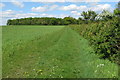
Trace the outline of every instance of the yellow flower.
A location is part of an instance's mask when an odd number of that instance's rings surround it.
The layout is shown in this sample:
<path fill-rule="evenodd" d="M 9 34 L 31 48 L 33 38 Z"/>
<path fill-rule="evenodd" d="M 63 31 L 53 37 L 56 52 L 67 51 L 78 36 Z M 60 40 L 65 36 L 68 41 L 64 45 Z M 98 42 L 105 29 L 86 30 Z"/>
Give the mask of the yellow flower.
<path fill-rule="evenodd" d="M 41 68 L 39 71 L 40 72 L 42 72 Z"/>
<path fill-rule="evenodd" d="M 37 71 L 38 75 L 40 73 L 41 75 L 43 71 L 41 69 Z"/>
<path fill-rule="evenodd" d="M 28 72 L 24 72 L 24 74 L 28 74 Z"/>

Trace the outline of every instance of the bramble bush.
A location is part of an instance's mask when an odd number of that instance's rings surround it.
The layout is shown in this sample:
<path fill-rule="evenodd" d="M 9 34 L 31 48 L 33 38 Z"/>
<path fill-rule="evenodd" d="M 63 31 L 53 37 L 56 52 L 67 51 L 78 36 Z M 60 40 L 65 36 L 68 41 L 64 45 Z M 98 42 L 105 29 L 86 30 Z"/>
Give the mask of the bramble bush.
<path fill-rule="evenodd" d="M 100 58 L 107 59 L 108 59 L 113 62 L 120 64 L 119 59 L 120 49 L 119 45 L 120 47 L 120 25 L 119 21 L 120 21 L 118 17 L 114 17 L 112 20 L 104 21 L 97 22 L 85 24 L 77 25 L 69 25 L 69 27 L 70 27 L 74 30 L 76 31 L 81 35 L 90 41 L 90 45 L 93 45 L 94 49 L 97 54 L 100 54 Z"/>

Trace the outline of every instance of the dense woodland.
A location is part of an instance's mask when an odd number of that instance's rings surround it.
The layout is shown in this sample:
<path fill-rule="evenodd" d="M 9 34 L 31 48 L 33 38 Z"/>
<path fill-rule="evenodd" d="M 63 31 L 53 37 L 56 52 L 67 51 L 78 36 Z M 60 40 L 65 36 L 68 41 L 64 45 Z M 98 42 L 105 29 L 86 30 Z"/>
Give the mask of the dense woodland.
<path fill-rule="evenodd" d="M 103 10 L 102 13 L 98 14 L 94 11 L 86 11 L 88 12 L 83 11 L 81 15 L 83 17 L 79 17 L 78 19 L 68 16 L 70 17 L 61 18 L 57 18 L 51 17 L 52 18 L 47 17 L 35 18 L 26 18 L 18 19 L 8 20 L 7 25 L 69 25 L 72 29 L 76 31 L 85 38 L 87 38 L 90 42 L 91 45 L 93 45 L 95 50 L 97 54 L 100 54 L 100 58 L 108 59 L 116 63 L 120 64 L 119 60 L 120 48 L 120 16 L 120 2 L 118 2 L 116 9 L 112 12 L 114 13 L 108 12 L 110 11 Z"/>

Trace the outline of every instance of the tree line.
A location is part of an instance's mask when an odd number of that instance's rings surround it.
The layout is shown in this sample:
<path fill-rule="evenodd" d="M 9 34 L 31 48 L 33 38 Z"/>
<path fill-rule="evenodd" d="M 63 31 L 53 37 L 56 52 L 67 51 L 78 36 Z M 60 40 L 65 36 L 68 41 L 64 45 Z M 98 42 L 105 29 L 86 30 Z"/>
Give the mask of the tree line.
<path fill-rule="evenodd" d="M 31 18 L 25 18 L 17 19 L 9 20 L 7 21 L 7 25 L 64 25 L 73 24 L 77 24 L 78 22 L 78 20 L 72 17 L 65 17 L 64 19 L 60 18 L 50 17 L 45 17 L 37 18 L 39 17 L 34 18 L 30 17 Z"/>
<path fill-rule="evenodd" d="M 114 17 L 119 16 L 120 18 L 119 14 L 120 16 L 120 2 L 118 2 L 117 7 L 114 11 L 114 13 L 112 13 L 106 10 L 103 10 L 102 13 L 98 14 L 94 11 L 89 10 L 91 11 L 84 11 L 81 13 L 81 17 L 80 17 L 77 19 L 69 16 L 67 17 L 62 18 L 48 17 L 36 17 L 32 18 L 32 17 L 27 18 L 15 19 L 11 20 L 11 19 L 7 21 L 7 25 L 64 25 L 75 24 L 79 24 L 93 22 L 102 21 L 106 20 L 105 21 L 113 18 Z"/>

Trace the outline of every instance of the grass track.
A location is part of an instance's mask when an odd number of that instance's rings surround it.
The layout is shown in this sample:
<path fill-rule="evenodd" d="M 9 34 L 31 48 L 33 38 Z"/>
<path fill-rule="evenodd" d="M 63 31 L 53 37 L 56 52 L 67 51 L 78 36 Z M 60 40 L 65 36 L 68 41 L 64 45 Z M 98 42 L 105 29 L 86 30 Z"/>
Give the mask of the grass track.
<path fill-rule="evenodd" d="M 18 26 L 16 27 L 3 27 L 3 77 L 14 77 L 12 78 L 24 77 L 35 78 L 33 77 L 40 78 L 44 78 L 48 77 L 55 78 L 99 78 L 105 78 L 118 77 L 117 74 L 118 69 L 116 64 L 111 63 L 107 60 L 102 60 L 98 59 L 97 55 L 94 54 L 94 50 L 89 46 L 88 41 L 72 30 L 68 27 L 62 27 L 64 26 L 58 27 L 37 27 L 39 26 L 33 27 L 22 26 Z"/>

